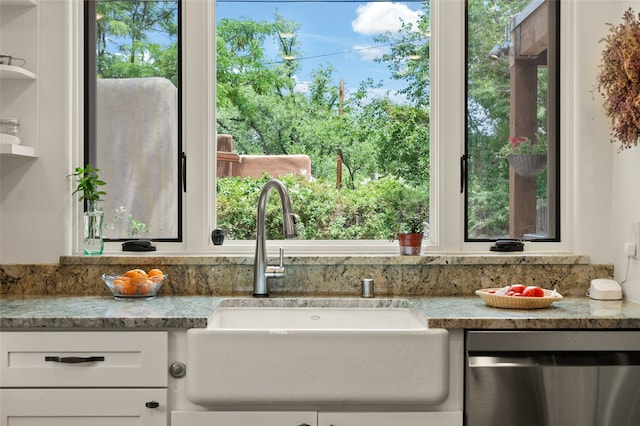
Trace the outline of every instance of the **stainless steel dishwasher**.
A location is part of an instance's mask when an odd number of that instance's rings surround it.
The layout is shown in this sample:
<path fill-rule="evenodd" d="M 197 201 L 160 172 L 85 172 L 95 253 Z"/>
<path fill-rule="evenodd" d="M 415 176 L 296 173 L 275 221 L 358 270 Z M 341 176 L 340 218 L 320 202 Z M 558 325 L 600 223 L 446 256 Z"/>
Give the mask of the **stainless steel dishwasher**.
<path fill-rule="evenodd" d="M 467 331 L 466 337 L 465 406 L 464 425 L 471 426 L 640 426 L 640 331 Z"/>

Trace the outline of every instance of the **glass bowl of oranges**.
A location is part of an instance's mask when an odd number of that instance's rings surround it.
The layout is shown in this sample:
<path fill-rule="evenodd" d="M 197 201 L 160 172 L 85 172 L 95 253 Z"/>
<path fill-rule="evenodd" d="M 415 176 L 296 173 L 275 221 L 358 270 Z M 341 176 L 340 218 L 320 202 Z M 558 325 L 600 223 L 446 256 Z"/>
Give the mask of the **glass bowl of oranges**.
<path fill-rule="evenodd" d="M 104 274 L 101 277 L 116 299 L 147 298 L 151 298 L 155 297 L 167 276 L 159 269 L 152 269 L 147 272 L 142 269 L 133 269 L 121 274 L 116 273 Z"/>

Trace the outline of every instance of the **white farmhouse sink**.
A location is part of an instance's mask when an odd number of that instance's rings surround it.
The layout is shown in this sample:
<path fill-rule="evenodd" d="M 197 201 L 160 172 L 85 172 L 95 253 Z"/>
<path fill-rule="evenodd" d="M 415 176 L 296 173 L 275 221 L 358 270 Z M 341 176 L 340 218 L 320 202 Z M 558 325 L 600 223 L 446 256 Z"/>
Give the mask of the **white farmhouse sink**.
<path fill-rule="evenodd" d="M 201 405 L 223 407 L 316 409 L 325 407 L 388 406 L 413 406 L 438 403 L 448 395 L 448 332 L 443 329 L 428 329 L 426 317 L 419 311 L 411 309 L 408 302 L 388 299 L 352 300 L 352 306 L 344 306 L 343 299 L 229 299 L 220 303 L 210 317 L 207 329 L 192 329 L 187 331 L 187 396 L 191 402 Z"/>
<path fill-rule="evenodd" d="M 341 308 L 283 307 L 227 307 L 218 309 L 209 317 L 207 330 L 266 330 L 277 331 L 310 330 L 374 330 L 378 331 L 389 330 L 407 330 L 426 329 L 427 318 L 419 312 L 405 308 Z"/>

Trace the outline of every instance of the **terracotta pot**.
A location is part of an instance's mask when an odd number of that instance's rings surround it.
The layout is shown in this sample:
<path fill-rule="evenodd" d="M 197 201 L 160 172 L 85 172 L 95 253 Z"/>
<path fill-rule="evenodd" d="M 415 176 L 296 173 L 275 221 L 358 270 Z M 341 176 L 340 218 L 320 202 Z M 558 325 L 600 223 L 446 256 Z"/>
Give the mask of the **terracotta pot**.
<path fill-rule="evenodd" d="M 407 233 L 398 233 L 397 236 L 398 242 L 399 240 L 400 255 L 420 255 L 423 236 L 423 234 Z"/>

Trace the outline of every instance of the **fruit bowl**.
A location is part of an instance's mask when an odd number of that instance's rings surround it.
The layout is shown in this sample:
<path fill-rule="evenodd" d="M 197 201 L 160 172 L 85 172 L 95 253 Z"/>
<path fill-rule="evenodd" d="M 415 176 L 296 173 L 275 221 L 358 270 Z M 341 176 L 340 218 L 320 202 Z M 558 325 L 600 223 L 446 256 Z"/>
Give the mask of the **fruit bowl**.
<path fill-rule="evenodd" d="M 102 279 L 110 290 L 115 299 L 120 299 L 151 298 L 155 297 L 167 276 L 158 270 L 151 270 L 149 274 L 142 270 L 131 270 L 123 274 L 115 273 L 103 274 Z"/>
<path fill-rule="evenodd" d="M 562 299 L 562 295 L 556 291 L 544 289 L 544 297 L 538 297 L 511 296 L 498 294 L 495 292 L 501 290 L 497 288 L 491 288 L 489 289 L 477 290 L 475 293 L 484 301 L 486 305 L 499 308 L 518 309 L 536 309 L 547 308 L 554 302 Z"/>

